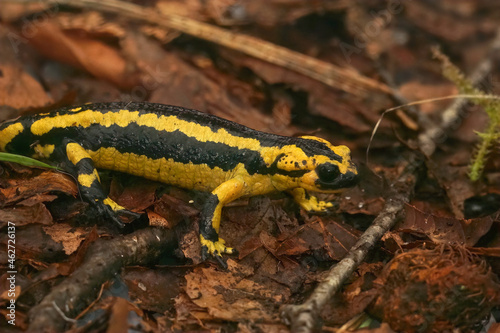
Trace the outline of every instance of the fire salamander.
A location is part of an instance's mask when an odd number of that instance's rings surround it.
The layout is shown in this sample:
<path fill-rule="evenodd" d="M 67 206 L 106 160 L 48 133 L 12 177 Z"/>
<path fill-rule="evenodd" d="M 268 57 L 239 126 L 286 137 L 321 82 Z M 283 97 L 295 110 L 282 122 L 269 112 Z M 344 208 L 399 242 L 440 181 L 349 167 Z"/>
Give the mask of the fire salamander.
<path fill-rule="evenodd" d="M 81 196 L 102 214 L 121 225 L 120 215 L 138 215 L 127 210 L 105 195 L 102 189 L 96 168 L 115 170 L 189 189 L 211 192 L 201 212 L 199 228 L 203 259 L 211 255 L 223 263 L 220 254 L 236 252 L 218 236 L 222 208 L 228 203 L 238 198 L 265 194 L 276 191 L 285 191 L 291 194 L 297 203 L 307 211 L 323 212 L 333 204 L 319 200 L 308 191 L 332 193 L 354 185 L 357 180 L 357 170 L 350 157 L 350 150 L 345 146 L 335 146 L 323 139 L 311 136 L 297 137 L 287 137 L 257 131 L 218 117 L 180 107 L 149 103 L 101 103 L 61 109 L 48 113 L 22 117 L 0 124 L 0 150 L 64 163 L 65 169 L 76 177 Z"/>

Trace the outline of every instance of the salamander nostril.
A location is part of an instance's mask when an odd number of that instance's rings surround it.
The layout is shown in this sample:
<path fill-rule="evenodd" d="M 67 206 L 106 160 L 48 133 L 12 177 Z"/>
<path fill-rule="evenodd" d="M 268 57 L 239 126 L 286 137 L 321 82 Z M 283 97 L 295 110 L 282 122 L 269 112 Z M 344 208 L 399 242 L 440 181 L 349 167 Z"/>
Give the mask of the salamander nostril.
<path fill-rule="evenodd" d="M 359 177 L 356 173 L 350 172 L 346 172 L 348 173 L 343 174 L 340 178 L 338 186 L 344 188 L 356 186 L 359 181 Z"/>

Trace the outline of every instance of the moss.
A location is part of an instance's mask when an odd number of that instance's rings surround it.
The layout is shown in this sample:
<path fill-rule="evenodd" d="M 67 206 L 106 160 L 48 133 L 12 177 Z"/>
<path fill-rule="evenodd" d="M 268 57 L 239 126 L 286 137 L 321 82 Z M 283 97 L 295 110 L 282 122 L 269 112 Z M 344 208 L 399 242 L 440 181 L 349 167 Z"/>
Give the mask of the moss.
<path fill-rule="evenodd" d="M 483 107 L 489 118 L 489 122 L 485 132 L 477 132 L 479 141 L 470 163 L 469 176 L 472 181 L 477 181 L 481 176 L 485 166 L 487 159 L 492 147 L 497 143 L 500 138 L 500 103 L 499 96 L 492 96 L 487 94 L 474 86 L 472 82 L 466 78 L 464 74 L 449 60 L 450 59 L 435 48 L 434 56 L 442 62 L 443 75 L 456 84 L 461 94 L 476 95 L 478 98 L 471 98 L 472 102 Z"/>

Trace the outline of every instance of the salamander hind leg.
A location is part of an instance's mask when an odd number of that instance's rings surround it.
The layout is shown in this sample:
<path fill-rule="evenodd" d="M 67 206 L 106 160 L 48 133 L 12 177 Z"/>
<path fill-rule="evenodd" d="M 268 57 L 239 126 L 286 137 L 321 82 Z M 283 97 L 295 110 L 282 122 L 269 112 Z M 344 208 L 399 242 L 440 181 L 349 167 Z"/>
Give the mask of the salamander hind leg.
<path fill-rule="evenodd" d="M 99 215 L 111 220 L 119 227 L 124 227 L 124 223 L 118 216 L 124 216 L 131 219 L 135 219 L 141 216 L 139 214 L 128 210 L 118 204 L 104 194 L 97 171 L 95 168 L 94 163 L 90 156 L 81 145 L 68 139 L 63 141 L 64 147 L 63 152 L 67 160 L 68 166 L 72 174 L 76 176 L 80 194 L 82 198 L 94 207 Z"/>

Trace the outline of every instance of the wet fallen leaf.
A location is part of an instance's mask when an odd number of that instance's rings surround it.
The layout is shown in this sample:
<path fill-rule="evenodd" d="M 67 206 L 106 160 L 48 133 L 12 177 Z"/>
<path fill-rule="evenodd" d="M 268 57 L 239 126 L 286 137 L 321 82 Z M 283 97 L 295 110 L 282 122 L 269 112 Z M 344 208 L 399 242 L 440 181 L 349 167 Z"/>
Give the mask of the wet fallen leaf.
<path fill-rule="evenodd" d="M 30 224 L 16 230 L 16 260 L 24 259 L 30 261 L 35 266 L 41 269 L 47 267 L 42 263 L 48 260 L 59 260 L 63 257 L 66 257 L 63 246 L 61 243 L 55 241 L 43 231 L 44 226 L 39 224 Z M 7 235 L 4 233 L 0 235 L 0 241 L 5 244 L 7 244 Z M 36 264 L 40 261 L 40 265 Z"/>
<path fill-rule="evenodd" d="M 78 192 L 74 181 L 70 176 L 55 172 L 44 172 L 39 175 L 28 179 L 8 179 L 6 188 L 0 188 L 0 197 L 4 197 L 3 201 L 5 205 L 11 204 L 37 195 L 41 193 L 54 192 L 61 192 L 69 195 L 76 196 Z"/>
<path fill-rule="evenodd" d="M 131 310 L 135 310 L 141 314 L 142 314 L 135 305 L 123 298 L 119 297 L 115 297 L 113 303 L 111 307 L 111 311 L 110 315 L 109 322 L 106 332 L 111 333 L 118 333 L 128 331 L 129 327 L 129 313 Z"/>
<path fill-rule="evenodd" d="M 16 226 L 22 226 L 27 224 L 36 223 L 46 225 L 50 225 L 53 223 L 53 219 L 50 213 L 47 209 L 44 204 L 40 203 L 29 206 L 17 206 L 9 208 L 0 209 L 0 225 L 9 222 L 15 223 Z"/>
<path fill-rule="evenodd" d="M 141 212 L 152 205 L 155 200 L 155 192 L 159 184 L 152 181 L 139 180 L 139 178 L 133 178 L 135 181 L 124 187 L 119 182 L 114 179 L 112 180 L 110 188 L 109 196 L 119 204 L 135 212 Z"/>
<path fill-rule="evenodd" d="M 181 273 L 168 270 L 137 268 L 128 268 L 123 275 L 124 282 L 127 284 L 131 298 L 137 306 L 143 310 L 163 313 L 171 309 L 174 304 L 174 300 L 181 290 L 181 286 L 184 281 Z"/>
<path fill-rule="evenodd" d="M 344 223 L 331 220 L 323 219 L 316 217 L 305 225 L 298 228 L 294 234 L 282 242 L 277 252 L 280 255 L 298 255 L 315 251 L 320 250 L 324 251 L 324 255 L 329 257 L 334 260 L 339 260 L 343 258 L 348 251 L 356 242 L 360 234 L 357 230 Z"/>
<path fill-rule="evenodd" d="M 400 230 L 405 230 L 411 232 L 415 232 L 424 234 L 436 243 L 456 243 L 471 246 L 475 245 L 479 239 L 489 231 L 493 223 L 493 219 L 491 217 L 472 219 L 468 220 L 439 216 L 425 212 L 412 205 L 406 205 L 406 217 L 404 221 L 397 224 L 396 228 Z"/>

